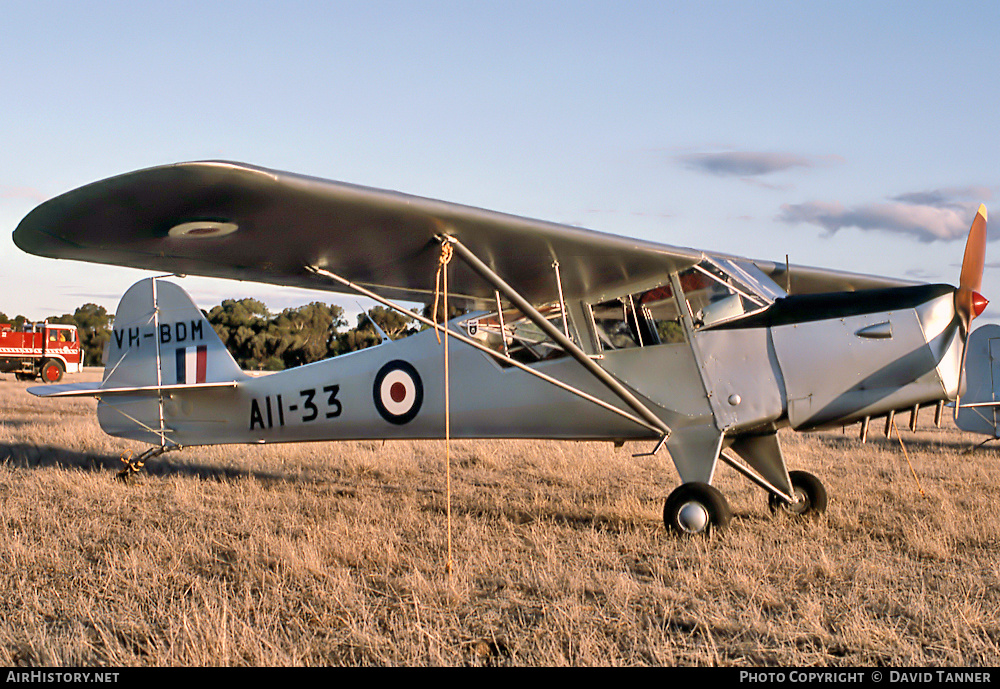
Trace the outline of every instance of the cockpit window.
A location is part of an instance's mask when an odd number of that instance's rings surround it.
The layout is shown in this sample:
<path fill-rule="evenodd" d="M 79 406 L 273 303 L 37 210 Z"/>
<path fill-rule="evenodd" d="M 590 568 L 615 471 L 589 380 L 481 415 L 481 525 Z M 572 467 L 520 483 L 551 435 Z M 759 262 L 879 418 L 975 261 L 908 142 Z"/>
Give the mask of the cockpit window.
<path fill-rule="evenodd" d="M 643 330 L 646 331 L 646 339 L 650 338 L 648 328 L 641 327 L 635 313 L 634 305 L 629 297 L 615 299 L 594 305 L 592 309 L 597 335 L 603 351 L 616 350 L 644 346 Z"/>
<path fill-rule="evenodd" d="M 686 342 L 685 332 L 680 319 L 681 315 L 678 303 L 669 284 L 652 289 L 591 305 L 596 333 L 603 351 Z"/>
<path fill-rule="evenodd" d="M 698 265 L 683 271 L 679 276 L 684 295 L 695 329 L 706 327 L 767 308 L 775 299 L 785 295 L 780 288 L 753 265 L 721 259 L 703 261 Z"/>
<path fill-rule="evenodd" d="M 664 344 L 681 343 L 686 341 L 685 333 L 681 320 L 681 313 L 671 286 L 667 285 L 639 294 L 636 298 L 647 323 L 651 325 L 658 344 Z"/>
<path fill-rule="evenodd" d="M 670 281 L 653 288 L 589 305 L 600 350 L 607 351 L 686 342 L 687 336 L 682 317 L 686 308 L 695 330 L 738 318 L 764 309 L 786 294 L 771 279 L 751 262 L 712 257 L 678 274 L 682 295 L 676 295 Z"/>
<path fill-rule="evenodd" d="M 714 262 L 726 272 L 738 279 L 751 292 L 761 297 L 766 301 L 770 303 L 780 298 L 787 296 L 786 292 L 765 273 L 753 263 L 749 261 L 722 259 L 713 259 Z"/>

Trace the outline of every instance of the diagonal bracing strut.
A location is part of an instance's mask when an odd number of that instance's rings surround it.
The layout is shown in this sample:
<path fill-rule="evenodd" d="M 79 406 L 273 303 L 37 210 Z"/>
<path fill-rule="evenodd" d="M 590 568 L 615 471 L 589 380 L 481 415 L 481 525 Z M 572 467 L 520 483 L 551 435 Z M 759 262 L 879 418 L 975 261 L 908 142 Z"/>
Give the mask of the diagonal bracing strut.
<path fill-rule="evenodd" d="M 472 270 L 478 274 L 512 302 L 517 308 L 567 353 L 574 358 L 589 372 L 645 420 L 659 430 L 665 437 L 672 433 L 667 425 L 617 380 L 597 364 L 581 349 L 551 323 L 525 299 L 457 239 L 449 235 L 438 235 L 439 241 L 451 243 L 455 251 Z"/>

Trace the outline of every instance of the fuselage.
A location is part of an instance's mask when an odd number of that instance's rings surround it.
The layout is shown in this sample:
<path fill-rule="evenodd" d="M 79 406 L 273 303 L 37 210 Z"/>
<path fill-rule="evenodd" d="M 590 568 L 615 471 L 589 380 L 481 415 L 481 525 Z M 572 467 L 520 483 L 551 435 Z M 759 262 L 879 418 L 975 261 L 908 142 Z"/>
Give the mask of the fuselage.
<path fill-rule="evenodd" d="M 696 332 L 689 340 L 606 352 L 598 361 L 672 427 L 712 423 L 729 437 L 787 425 L 804 430 L 848 422 L 953 397 L 957 391 L 961 346 L 951 287 L 934 285 L 860 293 L 788 297 L 755 314 Z M 104 398 L 99 408 L 100 423 L 108 434 L 161 443 L 160 428 L 171 442 L 183 445 L 282 442 L 343 439 L 442 438 L 445 430 L 445 378 L 443 347 L 430 329 L 408 338 L 278 373 L 240 378 L 232 387 L 164 390 L 160 395 L 122 395 Z M 648 439 L 656 433 L 517 368 L 502 365 L 492 357 L 452 339 L 450 347 L 450 425 L 452 438 Z M 616 398 L 569 357 L 538 361 L 531 367 L 613 405 Z M 468 316 L 449 324 L 456 333 L 468 328 Z"/>

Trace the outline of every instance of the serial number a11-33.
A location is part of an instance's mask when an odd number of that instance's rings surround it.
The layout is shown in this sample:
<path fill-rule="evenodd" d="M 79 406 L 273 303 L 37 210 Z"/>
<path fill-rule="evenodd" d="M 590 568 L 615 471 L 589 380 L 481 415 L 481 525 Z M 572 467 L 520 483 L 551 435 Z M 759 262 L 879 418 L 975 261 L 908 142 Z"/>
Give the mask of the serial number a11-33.
<path fill-rule="evenodd" d="M 300 390 L 297 397 L 292 396 L 296 403 L 291 403 L 281 394 L 263 396 L 263 399 L 253 398 L 251 402 L 249 427 L 251 431 L 258 429 L 269 429 L 277 426 L 281 427 L 293 422 L 309 423 L 321 418 L 330 419 L 338 417 L 342 414 L 342 404 L 337 398 L 340 385 L 327 385 L 318 391 L 314 388 Z"/>

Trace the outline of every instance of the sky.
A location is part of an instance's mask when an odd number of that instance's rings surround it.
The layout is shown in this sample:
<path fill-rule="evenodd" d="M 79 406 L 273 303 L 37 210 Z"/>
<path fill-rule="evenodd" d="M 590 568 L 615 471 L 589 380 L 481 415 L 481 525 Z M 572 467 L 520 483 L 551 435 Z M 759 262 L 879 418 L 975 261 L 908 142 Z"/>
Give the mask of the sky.
<path fill-rule="evenodd" d="M 23 217 L 40 202 L 87 183 L 141 168 L 188 160 L 223 159 L 424 196 L 674 245 L 931 282 L 957 283 L 967 231 L 980 203 L 990 206 L 1000 187 L 1000 47 L 1000 2 L 682 2 L 416 1 L 72 2 L 0 0 L 0 312 L 39 319 L 94 302 L 113 312 L 122 293 L 135 281 L 152 273 L 29 256 L 15 247 L 10 235 Z M 354 297 L 230 281 L 188 278 L 180 282 L 203 309 L 228 298 L 259 297 L 274 311 L 320 299 L 351 309 L 368 304 Z M 995 300 L 982 319 L 1000 320 L 1000 243 L 989 242 L 983 294 Z"/>

